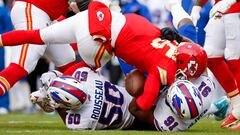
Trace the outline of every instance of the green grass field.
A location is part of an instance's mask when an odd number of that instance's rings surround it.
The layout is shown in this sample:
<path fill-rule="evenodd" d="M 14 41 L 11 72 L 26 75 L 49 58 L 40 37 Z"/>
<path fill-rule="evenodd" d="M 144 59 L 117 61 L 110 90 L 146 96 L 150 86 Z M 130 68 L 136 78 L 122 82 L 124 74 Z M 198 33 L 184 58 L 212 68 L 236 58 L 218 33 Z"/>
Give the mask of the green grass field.
<path fill-rule="evenodd" d="M 74 134 L 87 135 L 131 135 L 129 134 L 138 135 L 163 134 L 186 135 L 193 135 L 191 134 L 198 135 L 210 134 L 213 135 L 240 135 L 240 131 L 230 131 L 225 129 L 221 129 L 219 128 L 220 122 L 217 122 L 212 120 L 206 119 L 202 120 L 191 128 L 188 132 L 184 132 L 164 133 L 156 131 L 121 131 L 111 130 L 89 131 L 72 131 L 67 129 L 61 120 L 57 115 L 35 114 L 8 114 L 6 115 L 0 115 L 0 135 L 7 135 L 12 134 L 17 135 L 15 134 L 24 135 L 70 135 Z"/>

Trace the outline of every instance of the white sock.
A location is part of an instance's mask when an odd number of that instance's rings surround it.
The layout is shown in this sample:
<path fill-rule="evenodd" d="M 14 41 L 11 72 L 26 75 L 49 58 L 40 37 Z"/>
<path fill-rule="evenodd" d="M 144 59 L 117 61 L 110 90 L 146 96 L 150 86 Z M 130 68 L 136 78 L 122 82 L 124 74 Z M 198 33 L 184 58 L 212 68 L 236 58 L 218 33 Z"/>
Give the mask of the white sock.
<path fill-rule="evenodd" d="M 177 5 L 173 5 L 171 8 L 171 13 L 173 17 L 173 24 L 176 29 L 178 29 L 178 25 L 181 20 L 185 18 L 191 19 L 190 15 L 186 12 L 185 11 L 181 5 L 179 4 L 175 4 Z"/>
<path fill-rule="evenodd" d="M 232 114 L 235 118 L 240 119 L 240 95 L 239 94 L 235 96 L 230 99 L 233 107 Z"/>

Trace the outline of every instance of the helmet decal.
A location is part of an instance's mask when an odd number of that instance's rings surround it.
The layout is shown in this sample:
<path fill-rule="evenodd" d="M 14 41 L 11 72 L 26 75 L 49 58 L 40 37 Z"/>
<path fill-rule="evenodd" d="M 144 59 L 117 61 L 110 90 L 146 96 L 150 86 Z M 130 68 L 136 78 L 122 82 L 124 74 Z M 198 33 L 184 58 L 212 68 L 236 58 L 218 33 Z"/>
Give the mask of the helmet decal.
<path fill-rule="evenodd" d="M 177 111 L 178 115 L 181 115 L 179 116 L 184 117 L 181 112 L 181 99 L 176 95 L 173 96 L 173 102 L 172 100 L 173 104 L 173 105 Z"/>
<path fill-rule="evenodd" d="M 195 101 L 192 100 L 193 98 L 190 93 L 188 89 L 184 83 L 180 83 L 178 86 L 178 87 L 182 92 L 185 96 L 186 95 L 185 99 L 186 99 L 191 115 L 191 118 L 194 118 L 198 116 L 199 114 Z"/>
<path fill-rule="evenodd" d="M 198 63 L 194 60 L 190 60 L 187 66 L 189 66 L 187 68 L 190 75 L 193 76 L 194 76 L 194 75 L 197 71 L 198 67 Z"/>
<path fill-rule="evenodd" d="M 59 88 L 64 91 L 74 96 L 80 100 L 82 104 L 83 103 L 84 103 L 87 97 L 87 94 L 80 89 L 76 87 L 70 85 L 66 83 L 57 81 L 54 81 L 50 84 L 52 88 L 53 87 Z"/>

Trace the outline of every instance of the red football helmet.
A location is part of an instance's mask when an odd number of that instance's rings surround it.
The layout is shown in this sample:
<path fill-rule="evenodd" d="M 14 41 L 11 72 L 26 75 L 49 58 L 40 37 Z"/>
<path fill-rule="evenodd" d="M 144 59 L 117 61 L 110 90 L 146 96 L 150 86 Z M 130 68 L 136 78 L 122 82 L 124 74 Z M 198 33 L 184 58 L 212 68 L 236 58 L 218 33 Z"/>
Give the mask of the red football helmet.
<path fill-rule="evenodd" d="M 177 75 L 179 72 L 182 73 L 188 79 L 196 78 L 200 76 L 205 70 L 207 66 L 207 55 L 204 49 L 199 45 L 195 43 L 191 42 L 183 42 L 181 43 L 180 43 L 176 50 L 176 55 L 177 69 L 178 67 Z"/>

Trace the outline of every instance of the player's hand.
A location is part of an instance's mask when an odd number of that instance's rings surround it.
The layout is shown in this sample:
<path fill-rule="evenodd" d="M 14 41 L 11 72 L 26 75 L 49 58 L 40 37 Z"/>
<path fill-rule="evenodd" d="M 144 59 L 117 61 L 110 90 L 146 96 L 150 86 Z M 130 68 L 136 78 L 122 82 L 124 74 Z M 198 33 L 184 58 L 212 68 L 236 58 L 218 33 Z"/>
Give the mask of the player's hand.
<path fill-rule="evenodd" d="M 69 5 L 69 9 L 75 13 L 79 13 L 80 12 L 80 8 L 79 10 L 78 6 L 76 2 L 70 2 Z"/>
<path fill-rule="evenodd" d="M 221 0 L 223 1 L 219 1 L 216 5 L 214 5 L 210 11 L 210 18 L 215 17 L 216 14 L 219 13 L 225 13 L 233 4 L 237 2 L 237 0 Z"/>
<path fill-rule="evenodd" d="M 45 112 L 53 112 L 55 109 L 55 107 L 50 104 L 50 99 L 48 95 L 47 91 L 44 87 L 40 87 L 42 88 L 38 88 L 40 89 L 30 94 L 30 98 L 31 102 L 36 104 Z"/>
<path fill-rule="evenodd" d="M 191 13 L 190 17 L 191 16 L 194 26 L 196 26 L 198 21 L 200 18 L 200 12 L 202 8 L 201 6 L 194 6 L 192 9 Z"/>
<path fill-rule="evenodd" d="M 183 38 L 180 34 L 177 33 L 179 32 L 177 32 L 172 29 L 168 27 L 163 28 L 161 30 L 161 34 L 160 38 L 163 39 L 169 40 L 172 41 L 174 40 L 178 42 L 178 43 L 182 42 Z"/>
<path fill-rule="evenodd" d="M 130 113 L 135 116 L 139 110 L 141 110 L 138 105 L 137 106 L 136 100 L 134 97 L 130 103 L 128 108 Z"/>
<path fill-rule="evenodd" d="M 56 78 L 62 74 L 61 72 L 54 70 L 52 71 L 48 71 L 50 72 L 43 73 L 40 79 L 40 80 L 45 88 L 47 89 L 49 86 L 52 80 Z"/>

